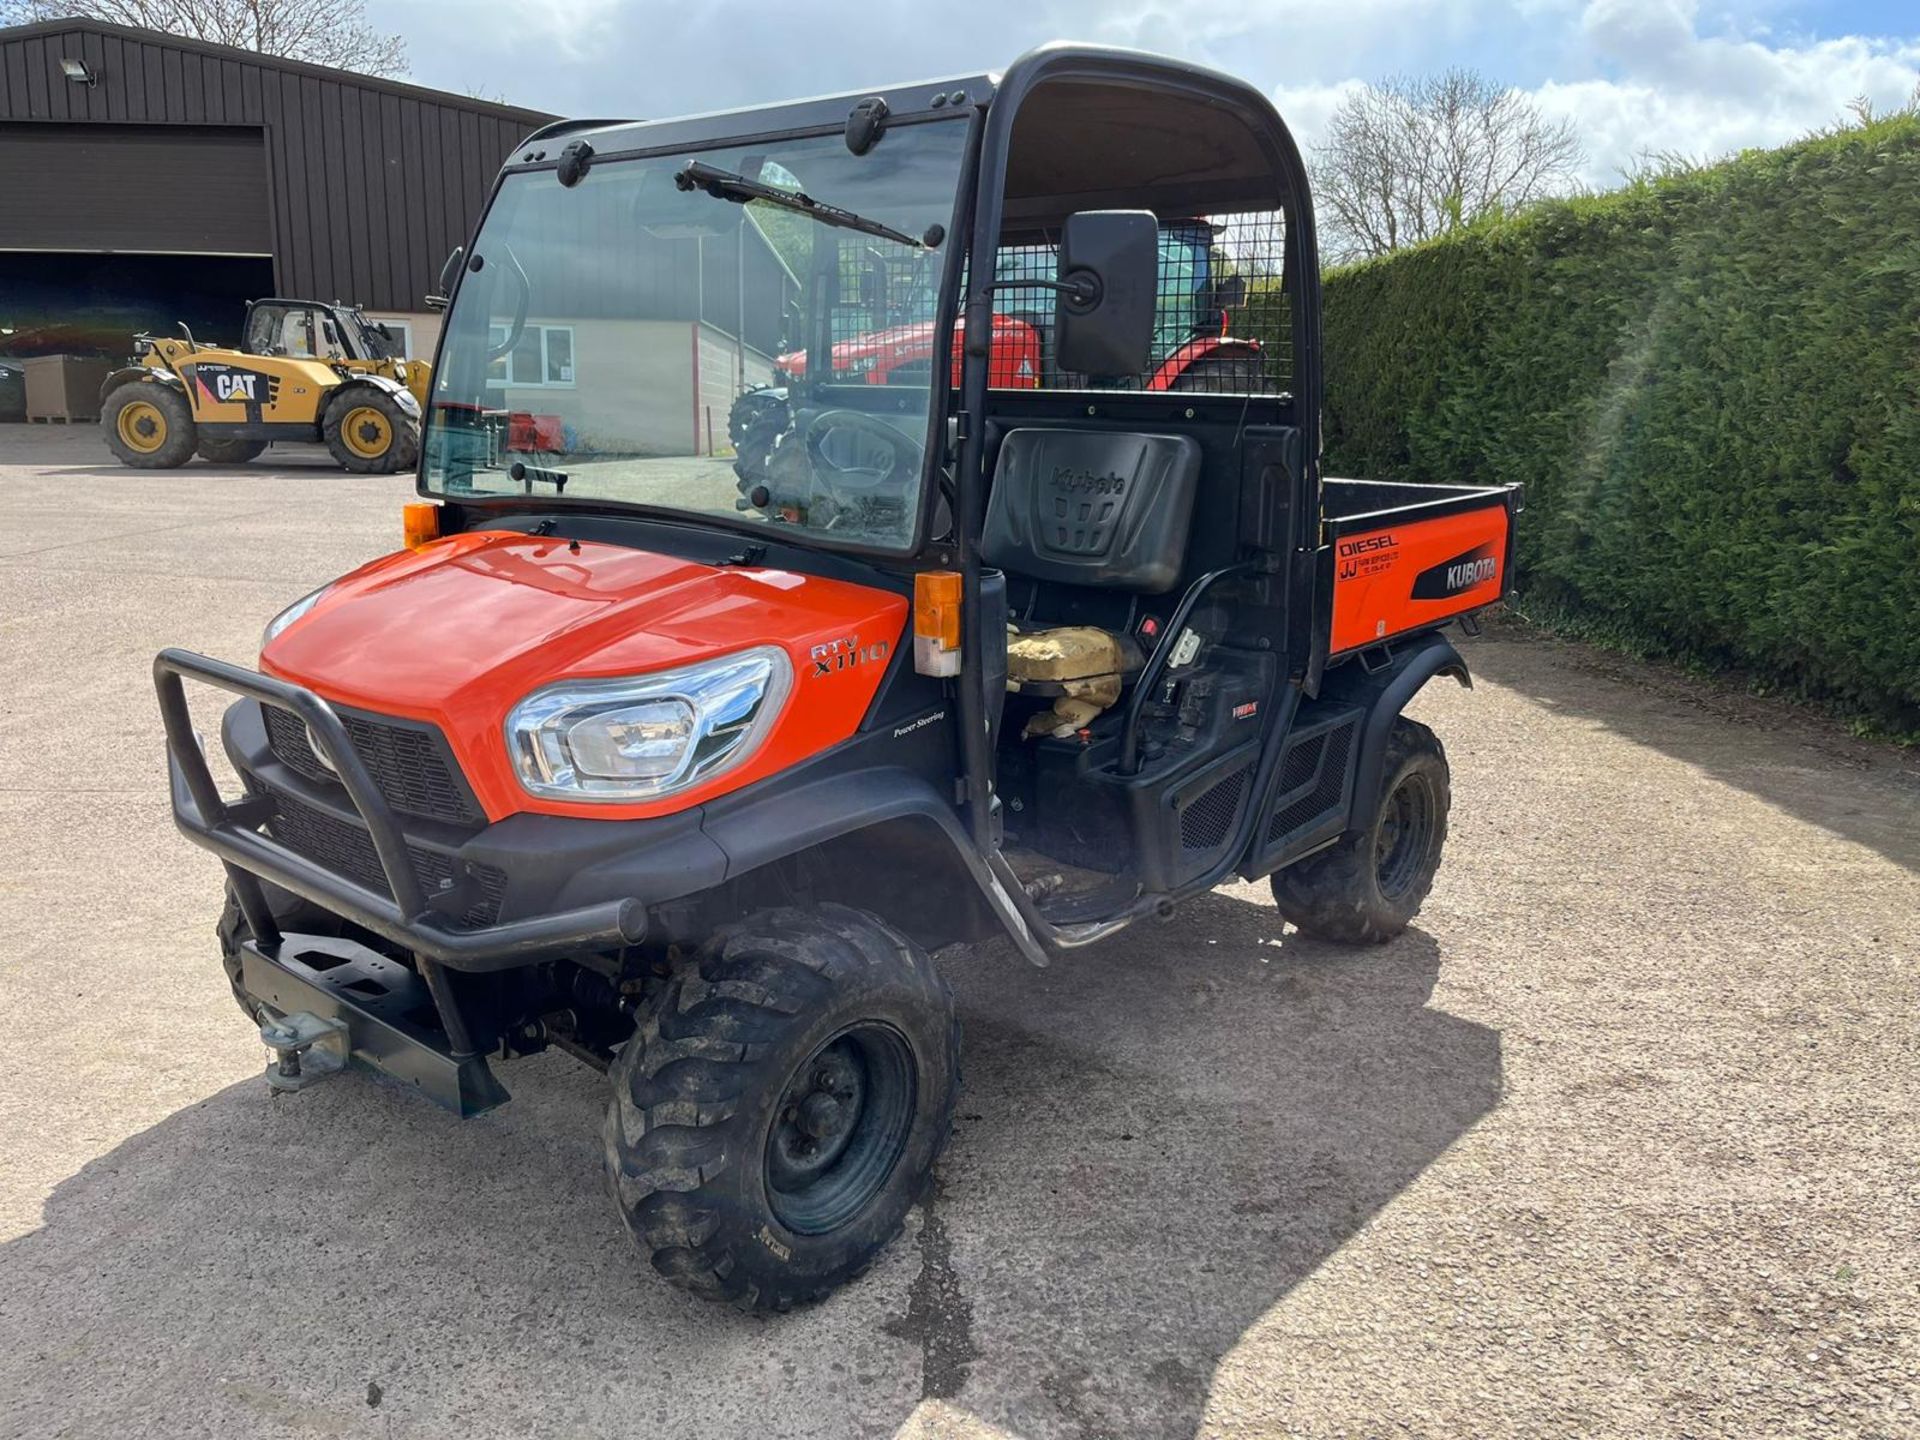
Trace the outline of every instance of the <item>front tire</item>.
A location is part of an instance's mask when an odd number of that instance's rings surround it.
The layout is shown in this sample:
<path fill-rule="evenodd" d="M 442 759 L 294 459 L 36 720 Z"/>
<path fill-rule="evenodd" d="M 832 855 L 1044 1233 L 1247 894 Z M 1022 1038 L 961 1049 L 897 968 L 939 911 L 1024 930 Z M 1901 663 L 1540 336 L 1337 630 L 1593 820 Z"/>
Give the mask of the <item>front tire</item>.
<path fill-rule="evenodd" d="M 236 1002 L 251 1022 L 261 1024 L 263 1004 L 244 988 L 241 947 L 244 941 L 252 938 L 252 932 L 230 883 L 225 890 L 224 906 L 216 927 L 216 934 L 222 965 Z M 343 925 L 339 918 L 300 897 L 263 883 L 262 888 L 276 921 L 285 930 L 303 934 L 336 935 L 342 933 Z"/>
<path fill-rule="evenodd" d="M 112 391 L 102 409 L 102 428 L 109 448 L 124 465 L 145 469 L 176 468 L 186 463 L 196 451 L 196 434 L 190 406 L 183 392 L 161 381 L 135 380 Z"/>
<path fill-rule="evenodd" d="M 322 425 L 323 438 L 336 462 L 354 473 L 385 474 L 412 467 L 418 456 L 418 426 L 392 395 L 365 385 L 343 388 L 327 406 Z"/>
<path fill-rule="evenodd" d="M 878 919 L 842 905 L 767 910 L 722 933 L 655 996 L 616 1062 L 604 1133 L 610 1188 L 631 1233 L 656 1270 L 680 1287 L 748 1309 L 782 1310 L 820 1298 L 865 1270 L 900 1229 L 949 1133 L 958 1085 L 958 1034 L 950 991 L 923 950 Z"/>
<path fill-rule="evenodd" d="M 1314 938 L 1349 944 L 1378 944 L 1394 938 L 1407 927 L 1430 891 L 1444 849 L 1450 805 L 1450 772 L 1440 740 L 1429 727 L 1400 716 L 1389 735 L 1380 800 L 1365 828 L 1347 832 L 1332 846 L 1273 874 L 1270 883 L 1281 916 Z"/>

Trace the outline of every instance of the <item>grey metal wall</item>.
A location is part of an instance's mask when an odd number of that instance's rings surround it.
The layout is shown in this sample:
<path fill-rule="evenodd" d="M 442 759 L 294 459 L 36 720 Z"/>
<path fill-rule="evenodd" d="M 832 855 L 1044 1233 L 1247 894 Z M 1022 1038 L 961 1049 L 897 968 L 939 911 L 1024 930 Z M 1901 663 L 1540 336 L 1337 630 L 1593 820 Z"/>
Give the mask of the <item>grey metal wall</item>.
<path fill-rule="evenodd" d="M 552 116 L 98 22 L 57 21 L 0 31 L 0 121 L 97 122 L 210 127 L 259 127 L 264 141 L 267 212 L 275 254 L 276 288 L 283 294 L 353 301 L 378 309 L 419 310 L 448 250 L 464 241 L 503 162 L 519 140 Z M 99 79 L 91 86 L 66 80 L 59 65 L 63 56 L 82 60 Z M 10 193 L 1 211 L 34 206 L 34 190 Z M 76 220 L 74 244 L 46 248 L 124 248 L 88 242 Z M 46 217 L 36 217 L 33 233 L 46 234 Z M 219 148 L 209 147 L 209 164 L 219 164 Z"/>

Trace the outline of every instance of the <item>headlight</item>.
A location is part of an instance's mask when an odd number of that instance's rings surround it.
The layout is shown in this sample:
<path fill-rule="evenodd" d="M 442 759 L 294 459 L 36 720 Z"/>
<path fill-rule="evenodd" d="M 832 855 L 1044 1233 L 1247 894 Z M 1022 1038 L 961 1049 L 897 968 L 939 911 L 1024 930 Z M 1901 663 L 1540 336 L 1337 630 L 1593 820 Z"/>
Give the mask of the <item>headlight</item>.
<path fill-rule="evenodd" d="M 757 749 L 778 716 L 791 684 L 791 664 L 779 647 L 760 647 L 701 664 L 630 678 L 562 682 L 535 692 L 514 708 L 506 722 L 506 740 L 517 775 L 526 791 L 547 798 L 580 801 L 629 802 L 656 797 L 710 778 L 745 761 Z"/>
<path fill-rule="evenodd" d="M 864 376 L 877 368 L 880 358 L 876 353 L 849 358 L 840 368 L 845 372 L 854 376 Z"/>
<path fill-rule="evenodd" d="M 310 611 L 318 601 L 331 587 L 329 583 L 295 601 L 280 612 L 269 621 L 262 632 L 260 646 L 262 650 L 280 634 Z"/>

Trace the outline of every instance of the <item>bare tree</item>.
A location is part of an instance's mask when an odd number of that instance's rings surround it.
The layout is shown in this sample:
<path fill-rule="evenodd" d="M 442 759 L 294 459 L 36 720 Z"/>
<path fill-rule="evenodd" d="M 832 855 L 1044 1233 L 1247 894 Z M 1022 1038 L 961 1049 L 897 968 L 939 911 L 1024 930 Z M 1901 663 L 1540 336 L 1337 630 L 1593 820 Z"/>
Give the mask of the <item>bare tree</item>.
<path fill-rule="evenodd" d="M 147 29 L 373 75 L 395 76 L 407 73 L 406 43 L 400 35 L 381 33 L 367 22 L 364 0 L 0 0 L 0 25 L 81 17 Z"/>
<path fill-rule="evenodd" d="M 1314 149 L 1314 180 L 1329 256 L 1340 261 L 1376 256 L 1450 231 L 1488 214 L 1509 211 L 1571 186 L 1585 155 L 1572 124 L 1547 118 L 1530 98 L 1469 70 L 1454 69 L 1426 78 L 1393 77 L 1348 96 L 1333 112 L 1325 142 Z"/>

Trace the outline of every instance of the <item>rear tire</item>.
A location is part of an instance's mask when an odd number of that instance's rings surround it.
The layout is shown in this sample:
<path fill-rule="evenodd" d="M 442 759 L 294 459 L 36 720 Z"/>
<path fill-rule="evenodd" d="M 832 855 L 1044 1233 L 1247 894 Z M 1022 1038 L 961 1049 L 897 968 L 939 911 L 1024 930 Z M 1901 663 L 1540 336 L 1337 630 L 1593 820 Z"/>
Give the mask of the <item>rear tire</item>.
<path fill-rule="evenodd" d="M 351 472 L 373 474 L 391 473 L 414 466 L 418 453 L 418 422 L 388 393 L 363 384 L 343 387 L 327 405 L 322 424 L 323 439 L 337 462 Z"/>
<path fill-rule="evenodd" d="M 112 390 L 103 407 L 101 421 L 107 445 L 124 465 L 145 469 L 178 468 L 195 454 L 196 431 L 189 403 L 182 391 L 162 381 L 136 380 Z"/>
<path fill-rule="evenodd" d="M 1430 891 L 1445 842 L 1450 801 L 1450 773 L 1441 742 L 1429 727 L 1403 717 L 1396 719 L 1388 741 L 1381 795 L 1365 829 L 1346 832 L 1334 845 L 1271 875 L 1270 884 L 1281 915 L 1311 937 L 1347 944 L 1376 944 L 1392 939 L 1407 927 Z"/>
<path fill-rule="evenodd" d="M 894 1236 L 925 1187 L 950 1129 L 958 1085 L 958 1034 L 950 991 L 923 950 L 876 918 L 842 905 L 764 911 L 723 932 L 652 999 L 612 1069 L 613 1093 L 603 1130 L 613 1196 L 634 1239 L 657 1271 L 679 1287 L 747 1309 L 780 1310 L 818 1299 L 867 1269 Z"/>
<path fill-rule="evenodd" d="M 1249 356 L 1204 358 L 1190 365 L 1172 382 L 1170 389 L 1175 392 L 1197 392 L 1236 395 L 1271 393 L 1272 387 L 1266 378 L 1263 362 L 1260 358 Z"/>
<path fill-rule="evenodd" d="M 269 442 L 243 439 L 217 439 L 201 438 L 195 450 L 201 459 L 214 464 L 242 464 L 252 461 L 265 451 Z"/>

